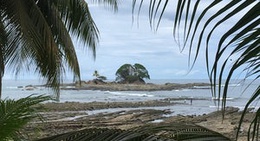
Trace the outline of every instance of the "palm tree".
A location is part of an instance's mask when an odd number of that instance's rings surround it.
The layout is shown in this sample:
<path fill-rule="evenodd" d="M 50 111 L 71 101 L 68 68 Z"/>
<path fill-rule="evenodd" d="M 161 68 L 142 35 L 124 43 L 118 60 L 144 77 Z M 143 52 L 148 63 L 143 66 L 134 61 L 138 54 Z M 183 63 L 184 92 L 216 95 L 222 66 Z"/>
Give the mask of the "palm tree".
<path fill-rule="evenodd" d="M 226 105 L 226 99 L 230 81 L 235 73 L 240 70 L 245 73 L 244 79 L 250 78 L 255 80 L 259 79 L 260 53 L 260 9 L 260 1 L 226 1 L 216 0 L 201 4 L 204 2 L 197 0 L 198 1 L 188 0 L 178 0 L 175 9 L 173 24 L 173 28 L 174 38 L 183 51 L 186 46 L 189 50 L 189 60 L 191 68 L 193 67 L 200 53 L 200 51 L 205 49 L 206 66 L 210 82 L 213 84 L 212 89 L 212 93 L 214 97 L 223 97 L 223 102 L 217 101 L 222 108 L 224 117 L 224 113 Z M 167 1 L 150 1 L 149 8 L 149 15 L 151 27 L 157 30 L 164 14 L 169 5 L 170 1 L 166 0 Z M 258 138 L 260 111 L 259 107 L 253 120 L 247 136 L 253 140 Z M 240 128 L 247 110 L 252 103 L 260 99 L 260 87 L 259 85 L 248 101 L 245 107 L 240 121 L 239 128 Z M 143 0 L 139 3 L 135 0 L 133 0 L 133 12 L 137 11 L 138 13 L 141 11 L 143 4 Z M 217 43 L 213 44 L 212 40 L 217 31 L 224 27 L 225 30 L 222 29 L 223 33 L 219 35 Z M 237 15 L 235 23 L 229 27 L 224 25 Z M 213 63 L 209 60 L 213 57 L 210 54 L 212 47 L 216 48 L 213 58 Z M 222 89 L 221 84 L 225 84 Z M 233 63 L 229 63 L 231 59 Z M 250 132 L 253 130 L 252 135 Z"/>
<path fill-rule="evenodd" d="M 45 138 L 46 139 L 41 139 L 42 141 L 47 140 L 152 140 L 150 141 L 157 140 L 192 140 L 190 139 L 197 140 L 230 140 L 217 133 L 208 130 L 204 128 L 193 125 L 185 124 L 174 123 L 173 125 L 161 125 L 161 124 L 156 127 L 150 127 L 152 126 L 144 127 L 140 127 L 139 129 L 135 129 L 130 131 L 124 131 L 117 129 L 108 129 L 104 128 L 100 129 L 86 129 L 78 131 L 72 132 Z M 150 12 L 151 24 L 153 25 L 155 19 L 152 19 L 158 14 L 159 14 L 159 19 L 158 26 L 162 17 L 160 17 L 162 15 L 165 8 L 166 8 L 168 0 L 166 3 L 161 2 L 157 3 L 155 1 L 151 1 L 150 8 Z M 178 32 L 176 31 L 180 25 L 182 21 L 180 16 L 182 16 L 183 10 L 187 9 L 189 12 L 189 7 L 191 7 L 191 1 L 182 1 L 178 1 L 176 22 L 175 24 L 174 31 L 177 35 Z M 190 25 L 191 27 L 192 23 L 196 24 L 196 21 L 192 20 L 191 19 L 190 24 L 188 24 L 187 18 L 185 24 L 187 29 L 189 30 L 185 30 L 185 35 L 188 34 L 184 40 L 185 46 L 188 42 L 190 34 L 192 35 Z M 165 134 L 164 130 L 169 131 L 173 131 L 167 137 L 155 136 L 159 133 Z M 162 5 L 162 12 L 160 15 L 159 13 L 160 5 Z M 198 5 L 199 1 L 193 6 L 195 10 Z M 213 81 L 211 82 L 214 84 L 216 78 L 212 77 L 214 78 L 209 80 Z M 216 94 L 215 87 L 213 87 L 213 94 Z M 143 1 L 142 0 L 138 9 L 141 10 L 141 6 Z M 209 76 L 211 76 L 209 65 L 208 65 Z M 133 5 L 134 7 L 137 1 L 133 0 L 134 4 Z M 193 19 L 196 16 L 192 14 Z M 196 60 L 197 56 L 195 56 L 194 62 Z M 196 30 L 192 32 L 197 32 L 197 28 Z M 208 60 L 207 58 L 207 63 L 209 63 Z M 196 13 L 196 9 L 194 13 Z M 126 65 L 129 66 L 130 64 Z"/>
<path fill-rule="evenodd" d="M 102 80 L 106 80 L 108 79 L 104 76 L 101 76 L 96 69 L 93 74 L 93 75 L 95 78 L 95 80 L 104 81 Z"/>
<path fill-rule="evenodd" d="M 57 95 L 57 99 L 59 99 L 59 85 L 62 81 L 63 76 L 67 67 L 74 75 L 74 80 L 80 80 L 80 70 L 74 46 L 70 36 L 72 35 L 84 42 L 87 47 L 91 49 L 94 57 L 96 56 L 95 52 L 98 40 L 98 30 L 91 16 L 87 3 L 83 0 L 0 0 L 0 78 L 0 88 L 2 84 L 2 79 L 6 67 L 17 75 L 22 70 L 33 71 L 40 74 L 40 76 L 46 79 L 47 85 L 53 88 Z M 118 8 L 115 0 L 99 0 L 96 2 L 112 5 L 114 9 Z M 1 88 L 0 90 L 0 99 L 1 97 Z"/>
<path fill-rule="evenodd" d="M 94 77 L 98 78 L 100 76 L 97 70 L 95 70 L 93 74 Z"/>
<path fill-rule="evenodd" d="M 85 43 L 85 45 L 91 49 L 94 57 L 96 57 L 95 51 L 98 40 L 98 30 L 90 14 L 87 3 L 83 0 L 0 0 L 0 140 L 22 140 L 18 134 L 20 129 L 34 118 L 39 116 L 35 105 L 50 99 L 48 96 L 31 96 L 16 100 L 4 99 L 6 100 L 1 100 L 2 85 L 2 79 L 7 65 L 17 76 L 20 70 L 26 69 L 28 72 L 33 70 L 47 80 L 47 85 L 53 88 L 57 94 L 56 98 L 59 99 L 59 85 L 62 81 L 62 77 L 67 67 L 71 70 L 74 75 L 74 79 L 80 80 L 80 71 L 74 46 L 71 39 L 71 34 Z M 117 5 L 116 1 L 110 0 L 99 0 L 96 2 L 112 5 L 115 10 L 117 9 Z"/>
<path fill-rule="evenodd" d="M 29 122 L 33 119 L 40 116 L 37 111 L 44 107 L 40 107 L 39 103 L 49 100 L 51 99 L 49 98 L 51 97 L 39 95 L 41 96 L 30 96 L 16 100 L 7 99 L 3 100 L 0 100 L 0 139 L 1 141 L 16 140 L 22 140 L 20 134 L 20 129 L 24 127 Z"/>

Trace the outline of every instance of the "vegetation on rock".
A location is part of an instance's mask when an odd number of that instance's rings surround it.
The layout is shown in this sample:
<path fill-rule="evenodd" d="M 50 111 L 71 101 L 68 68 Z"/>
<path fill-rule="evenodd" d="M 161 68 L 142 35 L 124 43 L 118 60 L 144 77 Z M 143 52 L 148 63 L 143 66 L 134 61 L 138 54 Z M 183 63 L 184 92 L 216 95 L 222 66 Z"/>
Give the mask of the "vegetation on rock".
<path fill-rule="evenodd" d="M 120 67 L 116 72 L 116 81 L 122 83 L 145 83 L 144 79 L 150 79 L 150 76 L 147 70 L 143 65 L 137 63 L 133 65 L 129 64 L 125 64 Z"/>
<path fill-rule="evenodd" d="M 107 80 L 107 79 L 105 76 L 101 76 L 96 69 L 93 74 L 93 75 L 95 78 L 95 80 L 102 81 Z"/>

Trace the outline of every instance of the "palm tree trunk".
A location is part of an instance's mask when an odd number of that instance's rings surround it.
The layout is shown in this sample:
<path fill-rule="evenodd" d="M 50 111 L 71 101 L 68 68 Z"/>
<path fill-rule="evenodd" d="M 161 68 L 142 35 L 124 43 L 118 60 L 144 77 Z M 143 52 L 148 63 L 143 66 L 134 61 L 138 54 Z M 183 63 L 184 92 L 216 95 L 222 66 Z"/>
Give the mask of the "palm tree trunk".
<path fill-rule="evenodd" d="M 0 78 L 0 99 L 1 101 L 2 91 L 2 75 Z"/>

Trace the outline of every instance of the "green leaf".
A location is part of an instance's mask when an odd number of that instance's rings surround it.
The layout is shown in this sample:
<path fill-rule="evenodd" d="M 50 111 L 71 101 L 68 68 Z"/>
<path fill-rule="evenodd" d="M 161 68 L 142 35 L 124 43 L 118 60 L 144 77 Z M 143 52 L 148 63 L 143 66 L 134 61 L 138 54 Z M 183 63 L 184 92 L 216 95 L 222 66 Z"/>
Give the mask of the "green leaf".
<path fill-rule="evenodd" d="M 29 122 L 33 119 L 39 116 L 36 109 L 38 107 L 34 106 L 40 103 L 51 99 L 50 97 L 41 95 L 39 96 L 34 96 L 32 95 L 18 100 L 4 99 L 6 100 L 0 100 L 0 140 L 8 140 L 12 138 L 17 138 L 19 130 L 22 128 Z"/>
<path fill-rule="evenodd" d="M 188 47 L 189 53 L 189 66 L 192 65 L 191 68 L 194 66 L 198 56 L 203 48 L 205 47 L 206 50 L 205 55 L 206 69 L 208 73 L 210 82 L 212 83 L 212 96 L 218 97 L 222 97 L 223 101 L 218 100 L 218 105 L 222 105 L 222 110 L 225 111 L 227 93 L 230 81 L 237 70 L 242 70 L 242 73 L 245 73 L 245 79 L 250 78 L 256 80 L 260 77 L 259 72 L 260 60 L 259 62 L 260 54 L 260 42 L 259 37 L 260 31 L 259 27 L 260 21 L 259 17 L 260 13 L 260 2 L 252 0 L 244 1 L 211 1 L 206 4 L 201 4 L 202 2 L 198 0 L 194 1 L 190 0 L 186 1 L 182 0 L 178 0 L 175 9 L 176 9 L 174 22 L 173 23 L 173 34 L 175 40 L 182 50 L 186 47 Z M 225 27 L 222 35 L 216 34 L 216 31 L 223 27 L 232 18 L 239 15 L 233 26 Z M 256 116 L 252 125 L 253 134 L 255 139 L 258 139 L 259 121 Z M 259 93 L 253 93 L 253 98 L 249 100 L 247 105 L 251 105 L 251 100 L 255 100 Z M 215 56 L 210 55 L 211 50 L 215 50 Z M 148 16 L 153 20 L 157 20 L 155 16 Z M 151 9 L 149 15 L 156 14 Z M 163 15 L 165 11 L 155 12 Z M 222 6 L 216 11 L 216 6 Z M 229 60 L 233 60 L 231 65 Z M 222 89 L 222 84 L 226 85 Z M 165 6 L 165 3 L 160 5 Z M 245 109 L 249 108 L 246 105 Z M 243 117 L 245 113 L 241 116 Z M 216 44 L 212 44 L 216 42 Z"/>
<path fill-rule="evenodd" d="M 89 128 L 77 131 L 75 131 L 54 136 L 45 138 L 38 140 L 39 141 L 59 141 L 64 140 L 83 141 L 87 140 L 104 141 L 159 141 L 157 140 L 164 141 L 186 141 L 190 140 L 199 141 L 203 140 L 212 141 L 218 140 L 225 141 L 231 140 L 222 135 L 213 131 L 204 128 L 193 124 L 174 123 L 159 125 L 149 125 L 128 130 L 115 129 L 99 128 Z"/>

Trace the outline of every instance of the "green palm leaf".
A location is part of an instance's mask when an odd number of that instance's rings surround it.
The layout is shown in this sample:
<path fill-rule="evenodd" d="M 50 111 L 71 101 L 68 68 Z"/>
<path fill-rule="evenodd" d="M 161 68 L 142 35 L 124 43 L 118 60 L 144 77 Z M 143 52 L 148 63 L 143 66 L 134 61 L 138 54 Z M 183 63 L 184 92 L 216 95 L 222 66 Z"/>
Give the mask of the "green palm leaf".
<path fill-rule="evenodd" d="M 5 69 L 4 60 L 4 55 L 5 49 L 7 42 L 8 34 L 5 30 L 5 24 L 4 26 L 2 22 L 0 22 L 0 34 L 1 32 L 0 37 L 0 90 L 1 91 L 2 91 L 2 78 L 4 74 Z M 0 96 L 1 98 L 1 93 L 2 92 L 0 92 Z"/>
<path fill-rule="evenodd" d="M 37 113 L 36 106 L 34 106 L 38 104 L 45 101 L 50 100 L 50 97 L 49 97 L 41 95 L 39 96 L 30 96 L 17 100 L 6 99 L 4 100 L 0 100 L 0 140 L 8 140 L 12 138 L 17 138 L 19 130 L 30 121 L 35 118 L 40 116 Z"/>
<path fill-rule="evenodd" d="M 85 43 L 92 49 L 94 57 L 95 57 L 95 51 L 98 39 L 98 31 L 96 26 L 91 16 L 87 3 L 83 0 L 56 0 L 56 5 L 58 8 L 59 13 L 60 11 L 61 16 L 65 22 L 64 22 L 70 32 L 77 37 L 82 41 Z M 55 2 L 51 2 L 54 3 L 55 5 Z"/>
<path fill-rule="evenodd" d="M 172 139 L 180 141 L 191 140 L 193 141 L 198 140 L 209 140 L 207 141 L 219 140 L 225 141 L 231 140 L 226 137 L 218 133 L 205 128 L 194 124 L 186 123 L 179 123 L 175 122 L 177 123 L 162 124 L 158 125 L 150 125 L 143 127 L 137 128 L 137 130 L 134 130 L 138 132 L 138 133 L 147 134 L 151 134 L 151 133 L 160 137 L 169 138 L 167 139 Z"/>
<path fill-rule="evenodd" d="M 59 141 L 63 140 L 68 141 L 85 141 L 89 140 L 102 141 L 108 141 L 129 140 L 133 139 L 137 141 L 144 139 L 141 135 L 140 137 L 141 134 L 130 132 L 132 131 L 127 132 L 123 130 L 117 129 L 110 129 L 100 128 L 102 129 L 96 128 L 92 128 L 94 129 L 86 129 L 78 131 L 71 132 L 54 136 L 53 137 L 49 137 L 38 140 L 39 141 Z"/>
<path fill-rule="evenodd" d="M 31 69 L 31 67 L 35 68 L 35 71 L 40 73 L 44 78 L 47 78 L 47 82 L 53 86 L 57 93 L 59 90 L 58 85 L 60 82 L 60 77 L 63 68 L 57 62 L 61 63 L 62 57 L 58 48 L 58 44 L 56 44 L 50 27 L 46 21 L 44 16 L 37 5 L 34 0 L 26 1 L 21 0 L 17 1 L 14 1 L 4 1 L 8 9 L 3 12 L 5 17 L 7 17 L 4 22 L 9 26 L 8 28 L 13 28 L 15 33 L 10 38 L 10 43 L 7 48 L 6 55 L 6 64 L 10 65 L 17 74 L 22 68 Z"/>
<path fill-rule="evenodd" d="M 119 4 L 119 0 L 91 0 L 91 2 L 92 2 L 105 5 L 106 7 L 113 8 L 111 9 L 115 11 L 116 12 L 117 12 Z"/>
<path fill-rule="evenodd" d="M 260 16 L 260 2 L 252 0 L 246 1 L 236 1 L 224 2 L 220 0 L 211 1 L 206 6 L 200 1 L 184 0 L 180 0 L 177 2 L 173 29 L 174 37 L 179 46 L 183 49 L 188 46 L 189 52 L 189 65 L 193 67 L 201 51 L 205 46 L 206 66 L 210 81 L 212 84 L 212 93 L 214 97 L 223 97 L 222 106 L 224 112 L 225 110 L 227 93 L 229 84 L 235 72 L 242 69 L 245 74 L 245 79 L 254 77 L 254 80 L 259 79 L 259 68 L 260 64 L 259 60 L 260 52 L 260 42 L 259 38 L 260 32 L 259 28 L 260 22 L 259 14 Z M 162 2 L 150 2 L 149 11 L 150 24 L 157 21 L 156 29 L 160 23 L 165 10 L 164 9 L 158 12 L 157 7 L 167 7 L 168 1 Z M 212 45 L 212 39 L 218 30 L 229 20 L 240 13 L 240 16 L 232 27 L 225 27 L 226 29 L 224 33 L 219 37 L 217 44 Z M 259 121 L 258 111 L 255 118 L 255 119 L 252 123 L 254 126 L 252 139 L 258 139 Z M 242 124 L 242 120 L 247 109 L 259 96 L 259 92 L 257 89 L 250 100 L 249 99 L 242 116 L 240 124 Z M 210 60 L 212 56 L 208 55 L 212 47 L 216 47 L 215 55 L 212 63 Z M 235 56 L 239 56 L 234 59 L 234 62 L 231 67 L 229 61 Z M 220 4 L 222 6 L 217 11 L 213 9 Z M 142 4 L 140 1 L 138 11 L 140 11 Z M 133 10 L 135 9 L 136 1 L 134 0 Z M 224 89 L 220 85 L 224 83 Z M 228 72 L 226 77 L 224 72 Z M 202 8 L 202 11 L 197 9 Z M 151 24 L 152 28 L 155 25 Z M 219 106 L 221 103 L 219 100 Z M 250 134 L 250 130 L 248 134 Z"/>
<path fill-rule="evenodd" d="M 68 141 L 85 141 L 89 140 L 102 141 L 189 141 L 187 140 L 199 141 L 203 140 L 212 141 L 218 140 L 225 141 L 231 140 L 222 135 L 213 131 L 211 131 L 202 127 L 192 124 L 173 123 L 166 125 L 148 125 L 143 127 L 139 127 L 135 129 L 125 130 L 117 129 L 95 128 L 85 129 L 77 131 L 62 134 L 50 137 L 44 138 L 37 141 L 59 141 L 63 140 Z"/>
<path fill-rule="evenodd" d="M 46 80 L 48 85 L 54 89 L 57 95 L 57 99 L 59 99 L 59 85 L 62 81 L 66 68 L 72 71 L 75 80 L 80 80 L 80 70 L 74 46 L 70 36 L 74 36 L 85 44 L 92 52 L 95 59 L 96 55 L 95 54 L 99 36 L 98 30 L 91 16 L 87 3 L 83 0 L 13 0 L 0 0 L 0 11 L 1 49 L 6 52 L 1 52 L 0 59 L 1 71 L 3 71 L 6 66 L 17 75 L 18 75 L 20 71 L 25 69 L 29 71 L 33 70 Z M 112 7 L 116 10 L 117 8 L 117 1 L 112 0 L 97 1 L 102 2 Z M 7 35 L 7 38 L 1 37 Z"/>

